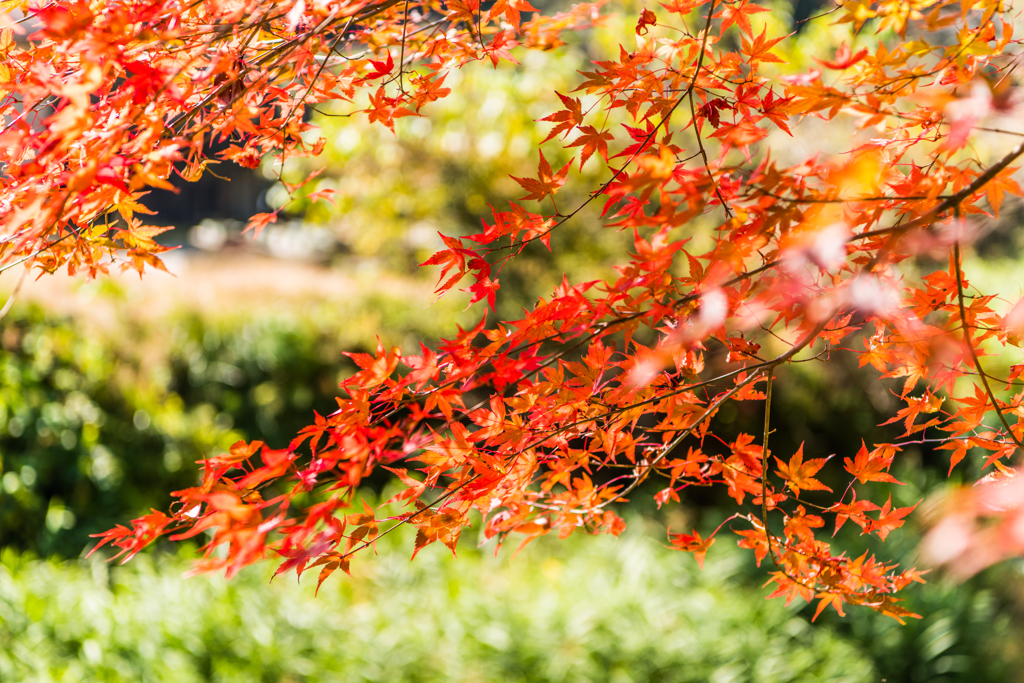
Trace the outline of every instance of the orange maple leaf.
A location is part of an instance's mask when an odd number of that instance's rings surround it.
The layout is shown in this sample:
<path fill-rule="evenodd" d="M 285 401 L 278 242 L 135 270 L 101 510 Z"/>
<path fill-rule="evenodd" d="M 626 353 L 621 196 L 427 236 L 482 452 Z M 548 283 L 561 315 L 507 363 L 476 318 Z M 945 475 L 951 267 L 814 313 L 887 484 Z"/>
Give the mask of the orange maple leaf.
<path fill-rule="evenodd" d="M 904 518 L 918 506 L 920 502 L 910 507 L 891 509 L 891 493 L 886 503 L 882 506 L 877 521 L 868 517 L 868 522 L 864 527 L 862 534 L 875 533 L 880 539 L 884 541 L 890 532 L 904 525 Z"/>
<path fill-rule="evenodd" d="M 746 530 L 738 530 L 733 532 L 743 537 L 738 543 L 739 547 L 753 550 L 755 555 L 756 565 L 760 567 L 762 560 L 767 556 L 769 549 L 767 538 L 763 528 L 758 525 L 754 529 Z"/>
<path fill-rule="evenodd" d="M 899 449 L 893 446 L 884 445 L 877 447 L 869 453 L 863 441 L 861 448 L 853 459 L 844 458 L 845 469 L 862 483 L 873 481 L 902 484 L 886 471 L 891 465 L 895 454 Z"/>
<path fill-rule="evenodd" d="M 518 33 L 521 23 L 521 12 L 533 12 L 538 11 L 537 8 L 533 7 L 528 0 L 497 0 L 486 13 L 486 22 L 500 15 L 504 15 L 508 21 Z"/>
<path fill-rule="evenodd" d="M 767 27 L 766 25 L 761 34 L 755 38 L 752 36 L 754 42 L 748 42 L 744 37 L 742 40 L 742 48 L 741 52 L 749 56 L 748 62 L 752 65 L 758 62 L 785 63 L 785 61 L 769 52 L 772 47 L 784 39 L 785 35 L 774 39 L 767 39 L 766 35 Z"/>
<path fill-rule="evenodd" d="M 584 126 L 579 128 L 580 136 L 566 146 L 571 147 L 582 146 L 583 148 L 580 160 L 580 170 L 595 152 L 599 153 L 606 162 L 608 158 L 608 142 L 614 139 L 611 133 L 607 131 L 599 131 L 595 128 L 591 126 Z"/>
<path fill-rule="evenodd" d="M 835 530 L 832 537 L 838 532 L 848 519 L 852 520 L 863 529 L 869 521 L 865 513 L 869 511 L 874 511 L 879 509 L 877 505 L 867 500 L 858 501 L 856 498 L 856 492 L 853 490 L 851 503 L 845 504 L 837 503 L 826 511 L 836 513 Z"/>
<path fill-rule="evenodd" d="M 732 5 L 726 5 L 724 9 L 715 15 L 715 18 L 724 18 L 721 27 L 721 31 L 723 32 L 735 23 L 740 29 L 743 34 L 753 37 L 752 28 L 749 16 L 758 13 L 769 12 L 770 10 L 752 3 L 747 0 L 742 0 L 742 2 Z"/>
<path fill-rule="evenodd" d="M 787 481 L 787 485 L 798 497 L 801 489 L 810 490 L 822 490 L 831 492 L 833 490 L 812 477 L 827 463 L 828 458 L 812 459 L 804 462 L 803 457 L 803 442 L 791 458 L 788 464 L 776 457 L 779 475 Z"/>

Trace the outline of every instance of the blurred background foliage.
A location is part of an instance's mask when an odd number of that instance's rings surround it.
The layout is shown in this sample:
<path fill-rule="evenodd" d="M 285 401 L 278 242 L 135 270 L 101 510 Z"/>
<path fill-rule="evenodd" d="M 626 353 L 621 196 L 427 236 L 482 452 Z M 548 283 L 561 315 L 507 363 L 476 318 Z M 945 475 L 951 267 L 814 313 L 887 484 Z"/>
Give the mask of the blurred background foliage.
<path fill-rule="evenodd" d="M 339 380 L 356 368 L 342 352 L 374 348 L 377 330 L 384 325 L 393 344 L 408 336 L 428 338 L 439 335 L 434 311 L 424 310 L 420 299 L 400 301 L 390 296 L 371 295 L 348 306 L 314 307 L 305 314 L 225 315 L 214 320 L 186 310 L 146 323 L 125 315 L 106 334 L 84 321 L 48 315 L 36 305 L 18 306 L 3 321 L 0 407 L 0 545 L 66 557 L 77 556 L 88 543 L 89 537 L 152 507 L 160 509 L 170 503 L 169 492 L 192 485 L 196 476 L 196 460 L 222 452 L 238 439 L 260 439 L 282 449 L 311 418 L 313 410 L 332 412 Z"/>
<path fill-rule="evenodd" d="M 577 46 L 550 53 L 523 52 L 519 69 L 494 69 L 488 61 L 472 64 L 448 76 L 445 84 L 453 93 L 432 106 L 428 117 L 410 117 L 396 121 L 396 134 L 360 119 L 323 117 L 318 121 L 327 140 L 327 170 L 308 190 L 336 189 L 338 204 L 301 202 L 291 205 L 309 224 L 330 226 L 344 262 L 357 261 L 362 267 L 409 271 L 444 246 L 438 234 L 469 234 L 483 231 L 481 220 L 492 222 L 491 207 L 502 210 L 525 193 L 510 176 L 536 176 L 538 147 L 553 125 L 539 120 L 562 106 L 554 91 L 569 94 L 587 63 L 585 52 Z M 597 200 L 573 220 L 552 233 L 550 251 L 537 242 L 501 270 L 501 294 L 496 318 L 517 317 L 540 296 L 549 296 L 565 274 L 573 281 L 601 280 L 613 274 L 612 267 L 632 245 L 631 234 L 596 228 L 603 201 Z M 591 160 L 580 173 L 578 155 L 574 166 L 575 182 L 557 197 L 564 212 L 584 202 L 589 190 L 600 185 L 598 159 Z M 289 161 L 283 179 L 296 183 L 322 162 L 318 159 Z M 543 149 L 550 164 L 556 170 L 569 163 L 572 153 L 553 140 Z M 267 192 L 268 204 L 282 207 L 289 199 L 283 184 L 278 183 Z M 529 212 L 554 213 L 550 200 L 539 207 L 533 202 L 527 203 Z M 433 267 L 421 273 L 427 283 L 438 272 Z M 271 177 L 282 169 L 269 163 L 264 170 Z"/>
<path fill-rule="evenodd" d="M 327 583 L 316 598 L 308 581 L 297 587 L 292 577 L 280 577 L 268 586 L 268 567 L 255 569 L 229 582 L 220 578 L 180 579 L 181 562 L 140 557 L 129 569 L 96 562 L 70 566 L 24 559 L 9 551 L 0 556 L 0 679 L 43 681 L 577 681 L 610 682 L 841 681 L 849 683 L 878 680 L 870 655 L 828 627 L 814 627 L 780 602 L 759 600 L 756 589 L 730 585 L 747 561 L 738 551 L 717 552 L 701 573 L 689 558 L 659 545 L 637 519 L 625 537 L 539 542 L 513 560 L 470 547 L 461 548 L 458 561 L 432 548 L 410 564 L 405 544 L 389 536 L 379 541 L 378 555 L 355 568 L 353 577 Z"/>
<path fill-rule="evenodd" d="M 254 243 L 239 234 L 246 215 L 289 200 L 273 164 L 217 190 L 203 184 L 197 200 L 153 196 L 157 206 L 192 208 L 171 216 L 182 249 L 167 260 L 180 279 L 149 279 L 172 303 L 155 305 L 152 292 L 121 278 L 86 284 L 31 283 L 0 328 L 0 680 L 63 681 L 714 681 L 1024 681 L 1024 564 L 1006 563 L 957 586 L 939 577 L 908 590 L 908 607 L 924 616 L 904 626 L 866 610 L 824 615 L 811 627 L 812 606 L 765 601 L 764 575 L 724 528 L 701 573 L 690 557 L 662 547 L 665 529 L 713 531 L 735 503 L 718 490 L 690 490 L 681 505 L 654 508 L 655 481 L 632 498 L 628 536 L 536 542 L 510 561 L 510 548 L 496 559 L 466 534 L 456 563 L 435 546 L 409 564 L 411 539 L 394 535 L 379 544 L 377 557 L 356 562 L 352 579 L 335 575 L 315 598 L 313 582 L 281 577 L 268 585 L 270 567 L 253 568 L 231 583 L 217 577 L 179 578 L 195 549 L 163 546 L 123 567 L 81 560 L 92 534 L 168 503 L 168 492 L 195 482 L 197 461 L 244 437 L 282 446 L 318 411 L 331 412 L 338 381 L 354 369 L 343 353 L 399 344 L 407 353 L 480 319 L 481 306 L 463 312 L 467 297 L 456 292 L 429 306 L 436 272 L 414 268 L 441 246 L 437 233 L 468 234 L 523 192 L 508 176 L 535 174 L 537 146 L 551 127 L 537 120 L 561 107 L 552 90 L 571 95 L 581 69 L 628 42 L 640 3 L 617 3 L 605 28 L 570 37 L 571 44 L 550 53 L 522 54 L 520 67 L 475 64 L 448 78 L 453 95 L 431 106 L 428 117 L 400 119 L 394 135 L 335 106 L 317 118 L 328 142 L 325 173 L 306 190 L 337 189 L 338 205 L 296 203 Z M 868 440 L 889 440 L 903 429 L 877 426 L 899 407 L 889 385 L 838 353 L 829 363 L 793 364 L 776 382 L 773 451 L 787 457 L 803 442 L 808 452 L 836 454 L 821 480 L 840 487 L 841 462 Z M 598 227 L 598 202 L 554 234 L 550 251 L 534 243 L 502 272 L 497 317 L 514 317 L 562 280 L 604 279 L 632 244 L 632 235 Z M 780 53 L 793 71 L 812 68 L 811 58 L 848 38 L 847 30 L 821 22 L 796 25 L 821 3 L 763 3 L 773 30 L 801 29 Z M 874 484 L 904 507 L 945 486 L 949 457 L 922 444 L 908 446 L 898 458 L 901 486 Z M 999 290 L 1019 267 L 1019 249 L 1004 248 L 1015 224 L 1006 217 L 978 248 L 986 256 L 969 267 L 983 290 Z M 851 523 L 837 537 L 847 553 L 871 552 L 913 566 L 922 514 L 882 545 L 866 545 Z M 850 143 L 836 123 L 807 122 L 807 135 L 775 146 L 782 164 Z M 574 169 L 559 201 L 574 207 L 603 179 L 595 160 Z M 723 434 L 757 433 L 760 405 L 729 405 L 718 414 Z M 543 147 L 553 167 L 572 156 L 554 140 Z M 313 169 L 302 160 L 282 172 L 293 183 Z M 231 267 L 228 285 L 199 278 Z M 708 224 L 690 225 L 698 252 Z M 967 460 L 951 481 L 979 474 Z M 292 271 L 273 270 L 267 257 L 296 264 Z M 211 194 L 232 199 L 201 214 Z M 270 285 L 293 292 L 283 298 L 259 288 Z"/>
<path fill-rule="evenodd" d="M 531 544 L 513 559 L 510 547 L 495 559 L 469 530 L 455 562 L 438 546 L 409 563 L 412 537 L 395 535 L 380 543 L 377 558 L 354 564 L 354 578 L 335 575 L 315 598 L 313 575 L 296 587 L 293 576 L 268 582 L 270 567 L 254 568 L 232 582 L 209 576 L 180 579 L 193 549 L 166 547 L 123 566 L 78 560 L 92 534 L 167 502 L 167 492 L 195 481 L 194 461 L 245 436 L 283 443 L 316 409 L 329 410 L 339 374 L 349 371 L 342 348 L 367 348 L 377 340 L 332 335 L 316 316 L 229 317 L 224 322 L 190 314 L 135 329 L 131 339 L 144 342 L 146 363 L 120 349 L 122 335 L 83 334 L 82 322 L 45 316 L 37 307 L 23 306 L 6 321 L 4 343 L 2 525 L 4 552 L 0 575 L 0 680 L 445 680 L 606 681 L 677 680 L 1019 681 L 1024 607 L 1020 565 L 1002 565 L 958 586 L 937 579 L 908 590 L 908 607 L 924 616 L 904 626 L 866 610 L 851 609 L 845 619 L 826 613 L 812 627 L 813 606 L 765 601 L 764 573 L 724 528 L 700 572 L 691 557 L 663 547 L 665 528 L 708 532 L 720 524 L 732 501 L 697 494 L 657 511 L 647 495 L 634 496 L 628 538 L 574 538 Z M 866 397 L 864 374 L 835 375 L 803 371 L 778 382 L 778 450 L 810 434 L 821 449 L 855 450 L 849 420 L 881 421 Z M 946 461 L 908 451 L 896 476 L 907 484 L 891 487 L 896 505 L 912 505 L 945 480 Z M 903 564 L 913 564 L 920 528 L 913 522 L 882 545 L 865 546 L 854 524 L 844 526 L 839 540 L 852 555 L 869 549 Z M 835 411 L 809 410 L 807 400 L 842 385 Z M 729 417 L 736 432 L 754 429 L 758 414 Z M 415 330 L 418 306 L 405 323 Z"/>

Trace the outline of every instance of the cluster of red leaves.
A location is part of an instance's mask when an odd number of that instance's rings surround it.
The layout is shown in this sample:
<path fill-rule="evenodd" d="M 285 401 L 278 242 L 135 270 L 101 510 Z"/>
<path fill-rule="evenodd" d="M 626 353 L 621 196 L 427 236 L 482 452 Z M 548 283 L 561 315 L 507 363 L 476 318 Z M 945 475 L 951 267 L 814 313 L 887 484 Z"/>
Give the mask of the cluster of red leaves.
<path fill-rule="evenodd" d="M 998 215 L 1004 193 L 1022 194 L 1010 175 L 1024 145 L 1005 148 L 997 159 L 978 158 L 962 145 L 979 118 L 963 114 L 963 100 L 1003 102 L 1016 47 L 1006 3 L 897 0 L 848 2 L 823 19 L 853 26 L 857 44 L 820 57 L 821 70 L 793 74 L 774 51 L 784 39 L 753 27 L 764 9 L 747 0 L 676 0 L 642 11 L 629 47 L 582 74 L 578 96 L 559 95 L 564 108 L 547 117 L 564 148 L 605 164 L 608 180 L 567 214 L 553 203 L 568 179 L 573 161 L 555 172 L 542 153 L 536 178 L 515 178 L 536 210 L 514 203 L 473 236 L 445 238 L 446 248 L 426 262 L 442 267 L 441 294 L 470 275 L 473 300 L 494 304 L 501 266 L 600 199 L 605 226 L 634 233 L 634 250 L 607 282 L 564 283 L 518 320 L 479 324 L 413 356 L 392 348 L 351 356 L 361 370 L 347 381 L 336 411 L 317 419 L 281 452 L 254 441 L 205 461 L 202 484 L 177 493 L 169 515 L 154 513 L 101 536 L 129 556 L 163 533 L 177 539 L 207 533 L 209 556 L 199 568 L 235 571 L 272 553 L 284 558 L 280 571 L 320 568 L 320 582 L 393 528 L 416 526 L 416 550 L 437 540 L 452 548 L 476 510 L 488 539 L 623 530 L 614 508 L 645 481 L 662 479 L 657 503 L 677 502 L 689 486 L 724 486 L 739 508 L 729 525 L 759 562 L 770 557 L 776 596 L 819 600 L 819 608 L 861 604 L 898 619 L 911 616 L 894 595 L 921 575 L 866 555 L 854 559 L 834 550 L 820 531 L 852 523 L 883 541 L 912 511 L 856 497 L 869 482 L 895 482 L 888 470 L 906 443 L 931 440 L 952 451 L 952 466 L 976 450 L 998 474 L 1024 439 L 1023 395 L 1011 381 L 1001 399 L 981 366 L 982 342 L 1018 343 L 1021 313 L 997 314 L 993 296 L 968 296 L 959 253 L 968 216 Z M 38 10 L 10 0 L 38 27 L 26 47 L 16 47 L 4 28 L 3 175 L 3 255 L 101 271 L 122 245 L 134 266 L 153 262 L 158 249 L 132 215 L 142 188 L 164 186 L 173 171 L 190 180 L 215 161 L 206 155 L 211 142 L 232 142 L 219 156 L 252 167 L 266 155 L 317 154 L 301 114 L 310 103 L 365 98 L 368 119 L 388 125 L 446 94 L 445 73 L 470 61 L 511 59 L 511 48 L 552 48 L 560 31 L 594 21 L 596 5 L 577 5 L 565 14 L 544 17 L 524 0 L 423 2 L 206 0 L 202 2 L 53 2 Z M 902 441 L 865 446 L 844 464 L 849 484 L 825 505 L 805 500 L 833 491 L 817 478 L 828 457 L 770 453 L 770 391 L 777 367 L 824 351 L 853 353 L 887 378 L 900 378 Z M 771 159 L 769 142 L 793 134 L 806 119 L 830 120 L 851 114 L 866 141 L 837 160 L 812 157 L 786 167 Z M 397 476 L 409 512 L 382 521 L 370 507 L 351 512 L 360 482 L 380 466 Z M 716 436 L 715 414 L 728 401 L 765 402 L 764 435 Z M 948 254 L 948 265 L 918 280 L 900 271 L 900 263 L 919 255 Z M 670 542 L 702 559 L 723 526 L 708 536 L 673 534 Z M 709 249 L 690 248 L 692 224 L 716 224 Z M 865 26 L 903 38 L 912 30 L 914 41 L 873 39 Z M 106 219 L 115 208 L 125 217 L 115 228 Z M 839 345 L 860 329 L 864 344 Z"/>
<path fill-rule="evenodd" d="M 147 265 L 160 268 L 162 247 L 152 239 L 164 229 L 145 226 L 136 214 L 150 213 L 139 201 L 149 188 L 173 189 L 171 175 L 194 182 L 215 164 L 228 160 L 253 169 L 269 154 L 285 157 L 318 155 L 326 142 L 307 121 L 307 109 L 323 102 L 342 101 L 392 129 L 396 118 L 416 115 L 422 107 L 450 93 L 444 85 L 447 72 L 470 61 L 507 55 L 507 34 L 520 32 L 518 43 L 545 50 L 559 45 L 559 32 L 588 25 L 598 5 L 578 5 L 567 13 L 521 21 L 521 11 L 534 11 L 526 0 L 497 3 L 481 17 L 479 3 L 382 0 L 204 0 L 196 3 L 179 0 L 53 0 L 41 3 L 24 0 L 0 1 L 0 162 L 0 257 L 7 263 L 31 259 L 44 271 L 83 269 L 92 276 L 107 272 L 112 262 L 142 272 Z M 249 226 L 257 232 L 276 217 L 276 212 L 255 216 Z"/>

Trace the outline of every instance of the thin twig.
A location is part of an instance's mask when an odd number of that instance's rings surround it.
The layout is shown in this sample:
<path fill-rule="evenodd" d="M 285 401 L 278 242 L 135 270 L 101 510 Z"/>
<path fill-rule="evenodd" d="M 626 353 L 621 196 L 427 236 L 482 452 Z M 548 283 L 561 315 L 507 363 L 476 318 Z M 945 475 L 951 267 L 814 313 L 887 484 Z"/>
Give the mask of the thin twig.
<path fill-rule="evenodd" d="M 765 533 L 769 552 L 775 565 L 779 568 L 772 546 L 772 538 L 768 528 L 767 486 L 768 474 L 768 447 L 770 432 L 770 412 L 774 371 L 774 367 L 768 370 L 764 414 L 764 430 L 762 452 L 762 523 Z"/>
<path fill-rule="evenodd" d="M 691 112 L 691 120 L 696 138 L 698 143 L 699 153 L 702 159 L 715 193 L 723 207 L 728 218 L 731 218 L 733 214 L 731 209 L 721 194 L 717 181 L 715 179 L 710 167 L 706 151 L 704 147 L 698 124 L 696 111 L 693 96 L 693 88 L 688 88 L 688 96 Z"/>

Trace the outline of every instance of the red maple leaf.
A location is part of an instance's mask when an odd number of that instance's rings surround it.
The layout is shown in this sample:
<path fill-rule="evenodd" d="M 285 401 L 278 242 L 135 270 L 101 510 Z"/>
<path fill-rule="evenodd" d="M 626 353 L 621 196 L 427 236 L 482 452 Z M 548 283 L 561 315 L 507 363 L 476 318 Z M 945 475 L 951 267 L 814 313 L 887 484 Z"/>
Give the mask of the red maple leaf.
<path fill-rule="evenodd" d="M 510 176 L 515 180 L 529 193 L 521 199 L 541 201 L 546 197 L 555 194 L 564 185 L 566 176 L 573 160 L 571 160 L 555 174 L 541 151 L 538 171 L 538 178 L 522 178 Z"/>
<path fill-rule="evenodd" d="M 868 53 L 868 49 L 862 49 L 853 55 L 850 48 L 845 42 L 837 49 L 834 60 L 828 61 L 815 58 L 816 61 L 826 67 L 835 70 L 844 70 L 857 63 L 866 57 Z"/>
<path fill-rule="evenodd" d="M 694 553 L 694 558 L 697 562 L 699 567 L 702 569 L 707 551 L 714 542 L 714 538 L 703 539 L 695 529 L 692 535 L 684 534 L 673 534 L 669 533 L 669 539 L 673 547 L 675 547 L 681 550 Z"/>
<path fill-rule="evenodd" d="M 901 483 L 889 474 L 887 472 L 898 449 L 887 446 L 880 446 L 869 452 L 862 440 L 862 446 L 853 459 L 849 458 L 844 459 L 845 469 L 862 483 L 873 481 L 896 483 Z"/>

